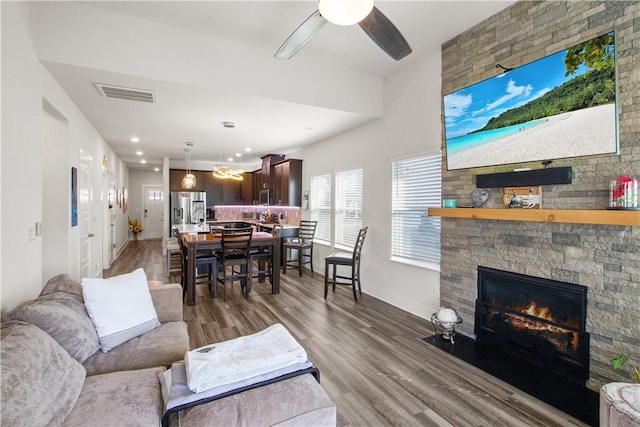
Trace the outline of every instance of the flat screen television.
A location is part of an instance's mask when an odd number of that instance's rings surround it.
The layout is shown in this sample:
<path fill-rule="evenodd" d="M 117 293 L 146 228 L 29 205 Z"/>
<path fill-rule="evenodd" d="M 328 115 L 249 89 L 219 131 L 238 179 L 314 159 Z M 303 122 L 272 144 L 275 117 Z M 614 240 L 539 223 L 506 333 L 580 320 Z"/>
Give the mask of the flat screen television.
<path fill-rule="evenodd" d="M 448 171 L 452 170 L 613 153 L 618 153 L 617 127 L 615 49 L 615 36 L 613 31 L 519 67 L 511 69 L 496 65 L 503 73 L 448 94 L 443 98 L 444 110 L 445 144 Z"/>

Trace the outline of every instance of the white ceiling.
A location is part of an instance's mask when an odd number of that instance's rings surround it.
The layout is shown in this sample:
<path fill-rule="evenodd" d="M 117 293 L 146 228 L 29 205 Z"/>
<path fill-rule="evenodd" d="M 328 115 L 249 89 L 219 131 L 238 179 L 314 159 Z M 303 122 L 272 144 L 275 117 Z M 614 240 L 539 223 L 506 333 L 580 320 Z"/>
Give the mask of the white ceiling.
<path fill-rule="evenodd" d="M 93 125 L 127 165 L 133 168 L 161 167 L 163 157 L 170 157 L 172 167 L 184 166 L 186 140 L 195 143 L 191 153 L 192 169 L 210 168 L 219 161 L 222 148 L 224 159 L 241 148 L 252 147 L 252 154 L 243 156 L 242 165 L 248 170 L 256 169 L 260 156 L 270 153 L 288 154 L 304 145 L 320 141 L 381 117 L 383 109 L 383 81 L 386 76 L 423 58 L 434 57 L 444 42 L 510 5 L 515 1 L 377 1 L 376 6 L 401 30 L 414 52 L 399 62 L 394 61 L 375 45 L 357 25 L 345 27 L 329 24 L 291 60 L 277 60 L 272 56 L 284 41 L 317 7 L 317 1 L 236 1 L 166 1 L 40 2 L 36 4 L 39 22 L 36 46 L 38 57 Z M 102 98 L 94 86 L 95 82 L 155 91 L 159 102 L 154 104 Z M 236 122 L 236 129 L 223 129 L 222 121 Z M 130 143 L 130 136 L 140 137 L 140 143 Z M 141 158 L 148 160 L 146 166 L 139 163 Z M 145 154 L 136 156 L 137 149 Z"/>

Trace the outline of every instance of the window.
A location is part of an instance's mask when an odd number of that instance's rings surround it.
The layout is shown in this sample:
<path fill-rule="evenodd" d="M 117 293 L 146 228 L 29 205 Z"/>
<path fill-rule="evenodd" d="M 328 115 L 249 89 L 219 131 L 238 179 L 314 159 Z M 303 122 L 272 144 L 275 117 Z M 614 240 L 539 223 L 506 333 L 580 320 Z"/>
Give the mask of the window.
<path fill-rule="evenodd" d="M 362 228 L 362 205 L 363 169 L 353 169 L 344 171 L 336 172 L 336 178 L 335 189 L 336 193 L 335 200 L 335 244 L 345 246 L 351 248 L 355 245 L 360 228 Z"/>
<path fill-rule="evenodd" d="M 163 201 L 163 192 L 161 191 L 150 190 L 149 193 L 149 200 L 154 201 Z"/>
<path fill-rule="evenodd" d="M 330 245 L 331 237 L 331 174 L 322 174 L 324 175 L 312 176 L 310 179 L 310 219 L 317 222 L 316 232 L 314 240 L 322 241 Z"/>
<path fill-rule="evenodd" d="M 423 261 L 440 263 L 440 217 L 427 217 L 427 208 L 432 207 L 439 207 L 441 202 L 441 154 L 429 155 L 394 161 L 392 167 L 392 256 L 410 261 Z"/>

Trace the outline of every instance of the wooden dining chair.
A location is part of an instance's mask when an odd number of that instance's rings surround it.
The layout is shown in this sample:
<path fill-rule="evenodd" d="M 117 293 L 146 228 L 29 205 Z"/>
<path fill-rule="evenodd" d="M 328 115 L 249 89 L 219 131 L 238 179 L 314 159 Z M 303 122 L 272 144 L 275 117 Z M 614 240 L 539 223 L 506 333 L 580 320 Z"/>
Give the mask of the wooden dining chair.
<path fill-rule="evenodd" d="M 198 279 L 207 279 L 203 282 L 206 283 L 210 293 L 212 293 L 217 276 L 218 266 L 217 260 L 213 252 L 209 250 L 205 251 L 196 251 L 195 263 L 196 271 L 191 279 L 195 286 L 198 283 L 203 283 L 202 281 L 198 282 Z M 178 230 L 174 230 L 174 234 L 180 247 L 181 255 L 181 285 L 183 289 L 183 299 L 186 294 L 188 281 L 187 272 L 187 266 L 189 261 L 187 248 Z M 198 274 L 198 269 L 206 266 L 207 270 L 206 274 Z"/>
<path fill-rule="evenodd" d="M 302 267 L 306 264 L 310 264 L 311 273 L 313 274 L 313 240 L 317 224 L 317 221 L 301 220 L 298 233 L 298 237 L 290 238 L 283 242 L 284 256 L 283 264 L 284 268 L 283 273 L 286 274 L 287 268 L 297 268 L 299 271 L 299 275 L 302 276 Z M 288 259 L 293 250 L 297 250 L 297 258 L 293 259 Z"/>
<path fill-rule="evenodd" d="M 334 293 L 337 285 L 348 285 L 352 286 L 354 298 L 357 302 L 356 283 L 361 296 L 361 286 L 360 267 L 361 255 L 364 242 L 368 227 L 365 227 L 360 229 L 352 252 L 335 252 L 325 258 L 325 265 L 324 298 L 327 299 L 329 285 L 333 286 Z M 337 266 L 349 266 L 351 269 L 351 273 L 349 276 L 343 275 L 337 275 Z M 332 275 L 329 274 L 330 267 L 332 267 Z M 349 280 L 347 281 L 341 281 L 338 279 Z"/>
<path fill-rule="evenodd" d="M 214 286 L 213 298 L 217 298 L 217 290 L 218 284 L 222 284 L 223 288 L 223 300 L 226 301 L 226 286 L 228 282 L 240 281 L 244 296 L 247 298 L 251 290 L 252 267 L 250 253 L 252 237 L 252 230 L 244 231 L 222 229 L 221 238 L 221 250 L 216 252 L 216 257 L 220 267 L 220 272 L 222 277 L 218 276 Z"/>
<path fill-rule="evenodd" d="M 263 282 L 265 277 L 268 277 L 271 283 L 273 280 L 273 268 L 280 268 L 280 266 L 274 266 L 272 261 L 273 259 L 273 250 L 281 250 L 280 244 L 274 245 L 264 246 L 253 248 L 250 253 L 253 271 L 253 278 L 258 278 Z M 281 235 L 282 226 L 279 224 L 274 224 L 271 233 L 274 237 L 279 238 Z"/>

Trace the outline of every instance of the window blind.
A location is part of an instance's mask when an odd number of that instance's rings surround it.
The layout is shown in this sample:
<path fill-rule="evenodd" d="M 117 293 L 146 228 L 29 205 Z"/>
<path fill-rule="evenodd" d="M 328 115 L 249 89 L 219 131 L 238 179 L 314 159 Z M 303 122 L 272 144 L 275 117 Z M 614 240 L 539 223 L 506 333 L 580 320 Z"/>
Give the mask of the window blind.
<path fill-rule="evenodd" d="M 427 208 L 432 207 L 439 207 L 441 203 L 441 171 L 442 165 L 441 154 L 437 154 L 394 161 L 392 167 L 392 256 L 414 260 L 440 263 L 440 217 L 427 217 Z"/>
<path fill-rule="evenodd" d="M 336 172 L 336 181 L 335 188 L 336 194 L 335 201 L 335 244 L 349 247 L 353 247 L 357 239 L 358 233 L 362 225 L 362 204 L 363 182 L 363 169 L 354 169 Z"/>
<path fill-rule="evenodd" d="M 310 219 L 317 222 L 316 232 L 314 240 L 319 240 L 330 244 L 331 238 L 331 200 L 332 196 L 331 189 L 331 174 L 324 174 L 310 177 Z"/>

